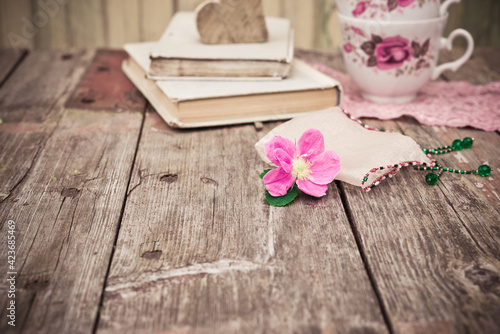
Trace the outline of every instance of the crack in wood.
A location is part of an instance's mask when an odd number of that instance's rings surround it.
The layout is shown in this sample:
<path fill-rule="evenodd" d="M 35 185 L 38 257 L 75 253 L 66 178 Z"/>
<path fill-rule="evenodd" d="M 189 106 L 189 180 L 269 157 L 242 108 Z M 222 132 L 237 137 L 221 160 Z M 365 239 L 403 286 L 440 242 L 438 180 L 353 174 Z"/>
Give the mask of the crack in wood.
<path fill-rule="evenodd" d="M 128 278 L 126 282 L 109 285 L 105 288 L 105 298 L 121 298 L 125 299 L 133 296 L 138 292 L 143 291 L 169 280 L 179 278 L 185 278 L 198 275 L 222 275 L 231 272 L 242 272 L 244 273 L 261 269 L 271 269 L 274 267 L 261 263 L 257 263 L 249 261 L 237 260 L 224 259 L 214 262 L 196 264 L 180 268 L 159 270 L 155 272 L 142 273 L 137 277 L 133 279 Z"/>
<path fill-rule="evenodd" d="M 467 225 L 460 216 L 459 212 L 456 210 L 453 204 L 445 193 L 443 188 L 439 185 L 439 189 L 443 195 L 444 198 L 447 202 L 450 207 L 453 211 L 460 222 L 460 223 L 464 228 L 467 232 L 467 233 L 474 243 L 483 254 L 488 254 L 485 250 L 477 240 Z"/>
<path fill-rule="evenodd" d="M 36 160 L 44 145 L 43 144 L 39 144 L 34 156 L 31 160 L 31 162 L 24 174 L 18 182 L 10 189 L 9 194 L 9 195 L 13 193 L 18 186 L 23 182 L 28 175 L 32 168 Z M 5 199 L 10 196 L 8 196 L 3 199 L 0 200 L 0 204 Z"/>
<path fill-rule="evenodd" d="M 64 197 L 74 198 L 75 197 L 80 193 L 80 190 L 76 188 L 63 188 L 62 192 L 61 190 L 61 195 Z"/>

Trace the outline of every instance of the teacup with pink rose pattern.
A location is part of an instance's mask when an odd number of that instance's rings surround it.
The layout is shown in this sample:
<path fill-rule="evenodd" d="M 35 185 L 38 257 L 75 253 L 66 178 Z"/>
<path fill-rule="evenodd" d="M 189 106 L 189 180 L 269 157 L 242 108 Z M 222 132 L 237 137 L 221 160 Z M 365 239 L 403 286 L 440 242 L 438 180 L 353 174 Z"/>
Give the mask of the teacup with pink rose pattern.
<path fill-rule="evenodd" d="M 390 21 L 432 19 L 445 14 L 448 8 L 451 4 L 460 2 L 460 0 L 446 0 L 441 4 L 439 0 L 337 0 L 337 5 L 341 14 L 358 18 L 366 19 Z"/>
<path fill-rule="evenodd" d="M 375 102 L 396 103 L 408 102 L 415 98 L 418 91 L 427 81 L 436 79 L 444 70 L 456 70 L 469 59 L 474 47 L 472 36 L 466 31 L 462 29 L 456 29 L 446 38 L 441 37 L 447 21 L 447 15 L 429 20 L 384 22 L 372 20 L 364 20 L 346 16 L 338 14 L 342 34 L 344 62 L 347 70 L 354 81 L 360 88 L 364 97 Z M 444 48 L 451 49 L 453 40 L 459 36 L 464 37 L 468 45 L 466 51 L 458 60 L 437 66 L 439 49 Z"/>

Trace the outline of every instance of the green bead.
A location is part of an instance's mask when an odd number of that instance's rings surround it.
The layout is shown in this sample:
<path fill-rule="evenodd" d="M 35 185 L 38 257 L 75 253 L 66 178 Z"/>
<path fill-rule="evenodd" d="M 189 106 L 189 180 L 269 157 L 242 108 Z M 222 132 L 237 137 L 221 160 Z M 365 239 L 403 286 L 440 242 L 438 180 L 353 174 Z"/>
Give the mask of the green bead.
<path fill-rule="evenodd" d="M 453 172 L 454 170 L 450 168 L 448 170 L 449 172 Z"/>
<path fill-rule="evenodd" d="M 455 139 L 451 145 L 456 151 L 458 151 L 462 150 L 462 141 L 460 139 L 456 139 L 456 141 Z"/>
<path fill-rule="evenodd" d="M 473 139 L 471 137 L 467 137 L 462 140 L 462 147 L 466 149 L 471 148 L 473 143 Z"/>
<path fill-rule="evenodd" d="M 481 175 L 483 177 L 489 176 L 491 172 L 491 170 L 490 166 L 486 165 L 483 165 L 479 166 L 478 171 L 479 175 Z"/>
<path fill-rule="evenodd" d="M 429 185 L 433 185 L 437 183 L 438 177 L 436 174 L 432 173 L 428 173 L 425 178 L 427 184 Z"/>

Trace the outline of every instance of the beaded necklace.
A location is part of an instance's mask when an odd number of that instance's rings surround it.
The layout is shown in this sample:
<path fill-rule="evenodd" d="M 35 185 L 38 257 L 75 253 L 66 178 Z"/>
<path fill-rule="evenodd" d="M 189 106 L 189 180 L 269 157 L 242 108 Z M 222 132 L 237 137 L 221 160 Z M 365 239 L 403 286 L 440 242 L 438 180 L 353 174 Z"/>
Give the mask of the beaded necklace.
<path fill-rule="evenodd" d="M 489 176 L 491 172 L 491 167 L 486 164 L 481 165 L 475 170 L 465 170 L 455 169 L 444 167 L 438 163 L 433 166 L 425 166 L 425 162 L 422 166 L 415 166 L 414 169 L 417 170 L 430 170 L 437 171 L 437 174 L 431 172 L 426 174 L 425 178 L 426 184 L 432 185 L 436 184 L 439 178 L 444 171 L 452 173 L 463 174 L 478 174 L 483 177 Z M 426 154 L 437 154 L 439 155 L 455 151 L 459 151 L 463 149 L 468 149 L 472 147 L 475 138 L 466 137 L 462 140 L 458 139 L 454 140 L 451 145 L 440 147 L 433 149 L 421 149 Z"/>

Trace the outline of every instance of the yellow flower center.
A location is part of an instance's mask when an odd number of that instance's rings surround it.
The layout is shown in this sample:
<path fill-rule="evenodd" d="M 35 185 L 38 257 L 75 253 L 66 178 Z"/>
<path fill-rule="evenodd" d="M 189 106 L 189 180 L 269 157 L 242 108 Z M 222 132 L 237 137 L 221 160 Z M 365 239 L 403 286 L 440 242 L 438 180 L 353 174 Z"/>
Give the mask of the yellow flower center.
<path fill-rule="evenodd" d="M 292 176 L 300 180 L 304 180 L 307 179 L 311 172 L 310 167 L 312 164 L 301 156 L 294 159 L 292 164 L 293 168 L 292 171 Z"/>

